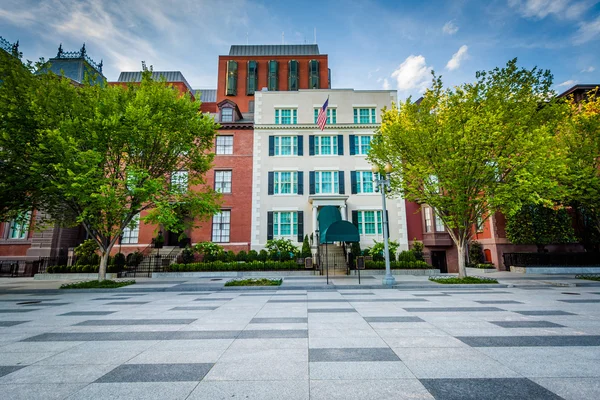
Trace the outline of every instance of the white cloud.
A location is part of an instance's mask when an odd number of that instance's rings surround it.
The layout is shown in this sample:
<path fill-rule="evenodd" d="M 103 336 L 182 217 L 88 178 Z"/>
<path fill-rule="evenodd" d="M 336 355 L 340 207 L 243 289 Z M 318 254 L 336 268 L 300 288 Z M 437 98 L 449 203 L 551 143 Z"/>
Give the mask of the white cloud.
<path fill-rule="evenodd" d="M 575 35 L 574 40 L 574 44 L 583 44 L 590 41 L 597 39 L 600 35 L 600 15 L 595 20 L 588 22 L 580 23 L 579 28 Z"/>
<path fill-rule="evenodd" d="M 590 73 L 594 71 L 595 71 L 595 67 L 591 66 L 590 66 L 586 68 L 585 68 L 580 72 L 585 73 Z"/>
<path fill-rule="evenodd" d="M 398 91 L 407 91 L 413 89 L 419 89 L 419 91 L 424 91 L 429 81 L 430 73 L 432 67 L 426 65 L 426 59 L 421 55 L 416 56 L 414 55 L 409 55 L 390 76 L 396 79 Z"/>
<path fill-rule="evenodd" d="M 446 68 L 451 71 L 456 69 L 460 67 L 461 62 L 468 58 L 468 46 L 466 45 L 462 45 L 457 52 L 453 54 L 452 58 L 447 62 Z"/>
<path fill-rule="evenodd" d="M 520 15 L 525 18 L 539 19 L 543 19 L 552 14 L 558 18 L 574 20 L 579 18 L 585 13 L 587 9 L 594 5 L 595 0 L 584 0 L 580 1 L 566 0 L 508 0 L 509 6 L 517 10 Z"/>
<path fill-rule="evenodd" d="M 5 19 L 15 25 L 29 25 L 35 23 L 35 16 L 29 11 L 15 11 L 13 12 L 1 9 L 0 10 L 0 19 Z"/>
<path fill-rule="evenodd" d="M 390 88 L 390 84 L 388 79 L 386 78 L 384 79 L 383 80 L 383 84 L 382 86 L 384 90 L 389 90 Z"/>
<path fill-rule="evenodd" d="M 445 34 L 452 35 L 458 32 L 459 28 L 459 27 L 455 25 L 453 21 L 448 21 L 443 27 L 442 29 L 444 33 Z"/>
<path fill-rule="evenodd" d="M 572 86 L 578 82 L 574 80 L 568 80 L 556 85 L 560 87 L 568 86 Z"/>

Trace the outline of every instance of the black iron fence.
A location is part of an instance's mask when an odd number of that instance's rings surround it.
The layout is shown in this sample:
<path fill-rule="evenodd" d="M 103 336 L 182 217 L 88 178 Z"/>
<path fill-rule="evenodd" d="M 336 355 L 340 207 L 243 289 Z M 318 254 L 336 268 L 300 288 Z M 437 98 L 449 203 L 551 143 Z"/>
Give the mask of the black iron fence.
<path fill-rule="evenodd" d="M 27 261 L 23 260 L 0 260 L 0 276 L 5 277 L 12 277 L 25 276 L 26 265 Z"/>
<path fill-rule="evenodd" d="M 503 253 L 504 265 L 507 270 L 512 266 L 526 267 L 529 266 L 571 266 L 600 265 L 600 253 L 584 253 Z"/>

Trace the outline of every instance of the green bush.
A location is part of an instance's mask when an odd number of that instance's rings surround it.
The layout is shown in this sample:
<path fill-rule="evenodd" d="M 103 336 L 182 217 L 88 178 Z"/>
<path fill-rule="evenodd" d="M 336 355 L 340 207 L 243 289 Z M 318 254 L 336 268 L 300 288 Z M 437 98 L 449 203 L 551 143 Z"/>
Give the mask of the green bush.
<path fill-rule="evenodd" d="M 135 266 L 139 265 L 142 261 L 144 257 L 142 253 L 138 251 L 135 251 L 135 252 L 128 254 L 126 258 L 126 265 L 129 266 Z"/>
<path fill-rule="evenodd" d="M 248 255 L 244 250 L 240 250 L 236 256 L 236 261 L 240 262 L 244 262 L 247 261 Z"/>
<path fill-rule="evenodd" d="M 397 261 L 393 262 L 390 262 L 390 269 L 427 269 L 432 268 L 430 265 L 423 261 Z M 385 269 L 385 261 L 368 261 L 364 264 L 366 269 Z"/>
<path fill-rule="evenodd" d="M 120 253 L 115 254 L 115 255 L 112 261 L 113 264 L 118 266 L 123 267 L 126 265 L 126 258 L 124 254 L 119 252 Z"/>
<path fill-rule="evenodd" d="M 226 257 L 224 261 L 229 262 L 235 262 L 236 260 L 236 256 L 234 252 L 230 250 L 226 252 Z"/>
<path fill-rule="evenodd" d="M 258 259 L 258 252 L 255 250 L 250 250 L 248 253 L 246 262 L 247 261 L 250 262 L 259 260 Z"/>
<path fill-rule="evenodd" d="M 194 252 L 189 246 L 184 248 L 181 254 L 181 261 L 185 264 L 191 263 L 195 261 L 194 258 Z"/>
<path fill-rule="evenodd" d="M 423 242 L 419 241 L 415 238 L 413 242 L 413 246 L 412 250 L 415 256 L 418 261 L 424 261 L 424 246 Z"/>
<path fill-rule="evenodd" d="M 305 235 L 302 247 L 301 256 L 303 258 L 311 257 L 313 255 L 312 254 L 309 242 L 308 235 Z"/>
<path fill-rule="evenodd" d="M 417 261 L 417 259 L 413 251 L 409 250 L 405 250 L 400 253 L 398 257 L 398 261 L 409 261 L 407 262 Z"/>
<path fill-rule="evenodd" d="M 265 262 L 267 261 L 268 257 L 268 252 L 264 249 L 263 249 L 259 252 L 258 257 L 258 261 Z"/>
<path fill-rule="evenodd" d="M 46 272 L 50 274 L 67 273 L 98 273 L 99 265 L 73 265 L 71 266 L 61 265 L 59 266 L 51 266 L 47 268 Z M 109 266 L 110 268 L 114 268 L 114 266 Z"/>
<path fill-rule="evenodd" d="M 293 261 L 282 262 L 268 261 L 264 263 L 259 261 L 249 262 L 244 263 L 232 262 L 227 263 L 225 262 L 216 261 L 214 262 L 208 262 L 184 264 L 172 264 L 167 267 L 167 271 L 176 272 L 189 272 L 212 271 L 257 271 L 268 270 L 272 271 L 283 270 L 300 270 L 305 268 L 301 265 L 300 266 Z"/>
<path fill-rule="evenodd" d="M 99 264 L 99 257 L 96 253 L 99 247 L 96 241 L 92 239 L 87 239 L 73 250 L 76 257 L 76 264 L 84 265 L 89 264 L 95 264 L 97 258 Z"/>
<path fill-rule="evenodd" d="M 479 242 L 475 241 L 472 241 L 469 245 L 469 267 L 474 267 L 478 264 L 483 263 L 484 259 L 484 256 L 482 246 Z"/>

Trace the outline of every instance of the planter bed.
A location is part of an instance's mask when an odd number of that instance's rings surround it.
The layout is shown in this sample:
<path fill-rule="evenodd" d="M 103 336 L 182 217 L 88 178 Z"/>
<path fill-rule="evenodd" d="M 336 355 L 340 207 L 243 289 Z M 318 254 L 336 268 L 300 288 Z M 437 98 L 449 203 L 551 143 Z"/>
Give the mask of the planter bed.
<path fill-rule="evenodd" d="M 98 273 L 56 273 L 50 274 L 44 273 L 46 274 L 37 274 L 34 276 L 34 280 L 98 280 Z M 117 273 L 106 273 L 106 279 L 108 280 L 117 279 Z"/>
<path fill-rule="evenodd" d="M 294 270 L 290 271 L 213 271 L 191 272 L 152 272 L 152 278 L 158 279 L 181 278 L 193 278 L 216 277 L 267 277 L 290 276 L 312 276 L 318 274 L 313 270 Z"/>
<path fill-rule="evenodd" d="M 525 267 L 511 266 L 510 271 L 512 272 L 528 274 L 600 274 L 600 265 L 596 266 L 529 266 Z"/>
<path fill-rule="evenodd" d="M 419 276 L 440 275 L 440 270 L 438 269 L 391 269 L 392 275 L 414 275 Z M 366 276 L 371 275 L 385 275 L 385 269 L 362 269 L 360 274 Z M 358 270 L 351 270 L 350 275 L 354 276 L 358 276 Z"/>

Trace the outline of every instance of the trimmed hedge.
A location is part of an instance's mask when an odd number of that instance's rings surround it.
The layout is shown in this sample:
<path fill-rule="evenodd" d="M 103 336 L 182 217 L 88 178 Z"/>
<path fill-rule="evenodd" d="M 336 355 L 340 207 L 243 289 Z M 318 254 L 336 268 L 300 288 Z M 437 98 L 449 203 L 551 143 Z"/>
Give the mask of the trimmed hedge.
<path fill-rule="evenodd" d="M 69 266 L 63 265 L 61 266 L 51 266 L 47 267 L 46 272 L 50 274 L 57 273 L 98 273 L 99 267 L 98 265 L 77 265 Z M 118 265 L 107 265 L 107 273 L 116 273 L 121 271 L 124 269 Z"/>
<path fill-rule="evenodd" d="M 270 261 L 264 263 L 258 261 L 242 263 L 244 262 L 229 262 L 213 261 L 215 262 L 210 262 L 183 264 L 172 264 L 165 268 L 165 271 L 170 272 L 190 272 L 213 271 L 266 271 L 289 270 L 303 270 L 305 269 L 303 265 L 299 265 L 293 261 L 280 262 Z"/>
<path fill-rule="evenodd" d="M 432 268 L 432 266 L 423 261 L 397 261 L 393 262 L 390 262 L 390 269 L 428 269 Z M 365 265 L 365 269 L 385 269 L 385 261 L 366 261 Z"/>

